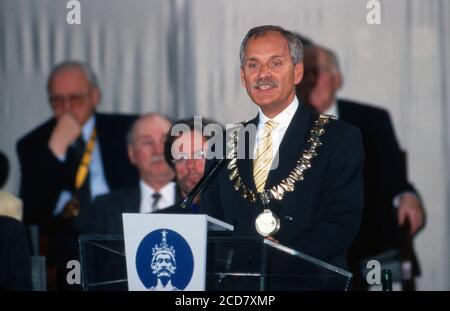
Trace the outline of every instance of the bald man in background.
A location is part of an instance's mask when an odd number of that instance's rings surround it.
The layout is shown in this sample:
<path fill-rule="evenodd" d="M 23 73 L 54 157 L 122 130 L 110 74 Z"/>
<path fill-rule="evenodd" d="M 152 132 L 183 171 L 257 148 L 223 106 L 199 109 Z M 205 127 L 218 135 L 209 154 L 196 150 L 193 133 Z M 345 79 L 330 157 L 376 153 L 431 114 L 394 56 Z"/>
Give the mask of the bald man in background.
<path fill-rule="evenodd" d="M 128 188 L 122 189 L 107 195 L 98 197 L 93 203 L 89 210 L 91 215 L 79 215 L 90 220 L 84 231 L 92 233 L 113 234 L 123 234 L 122 213 L 149 213 L 159 211 L 180 202 L 182 198 L 174 180 L 176 174 L 164 159 L 164 144 L 172 124 L 170 120 L 161 114 L 151 113 L 143 116 L 135 122 L 128 136 L 128 155 L 131 162 L 139 170 L 140 182 Z"/>

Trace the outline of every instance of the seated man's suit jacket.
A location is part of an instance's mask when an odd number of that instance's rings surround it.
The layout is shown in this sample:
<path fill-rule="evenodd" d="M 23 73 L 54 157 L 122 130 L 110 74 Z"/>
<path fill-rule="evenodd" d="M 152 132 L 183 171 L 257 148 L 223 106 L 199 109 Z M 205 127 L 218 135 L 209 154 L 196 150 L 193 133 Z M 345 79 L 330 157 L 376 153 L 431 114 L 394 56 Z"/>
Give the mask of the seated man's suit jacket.
<path fill-rule="evenodd" d="M 406 191 L 416 192 L 411 184 L 407 182 L 406 164 L 395 135 L 391 120 L 387 111 L 367 105 L 345 100 L 338 100 L 337 105 L 340 119 L 348 122 L 358 127 L 362 134 L 365 155 L 364 174 L 364 210 L 360 233 L 350 251 L 349 258 L 352 264 L 358 265 L 360 260 L 393 248 L 398 249 L 400 244 L 400 232 L 397 219 L 397 210 L 393 206 L 394 196 Z"/>
<path fill-rule="evenodd" d="M 50 136 L 56 124 L 56 120 L 52 118 L 18 141 L 17 148 L 21 170 L 20 196 L 24 203 L 24 223 L 29 224 L 38 224 L 44 232 L 52 219 L 52 215 L 60 194 L 64 189 L 73 192 L 77 165 L 68 165 L 68 161 L 60 162 L 53 154 L 48 146 Z M 96 113 L 97 144 L 99 144 L 106 181 L 111 191 L 132 184 L 138 180 L 137 171 L 128 160 L 126 142 L 126 134 L 135 119 L 134 116 L 111 115 Z"/>
<path fill-rule="evenodd" d="M 97 197 L 93 202 L 87 214 L 80 211 L 80 216 L 84 219 L 89 219 L 89 221 L 82 221 L 88 225 L 82 229 L 83 232 L 100 234 L 112 234 L 123 235 L 122 213 L 139 213 L 140 211 L 141 194 L 139 185 L 135 185 L 135 186 L 124 188 L 106 195 Z M 156 213 L 165 213 L 167 211 L 175 214 L 178 210 L 177 204 L 171 207 L 157 211 Z M 175 202 L 181 202 L 182 198 L 179 191 L 178 187 L 176 187 Z"/>
<path fill-rule="evenodd" d="M 314 257 L 324 260 L 340 267 L 346 268 L 346 254 L 359 229 L 363 206 L 363 161 L 364 155 L 360 132 L 357 128 L 343 121 L 331 120 L 324 128 L 325 132 L 320 138 L 322 145 L 316 149 L 318 155 L 311 161 L 311 168 L 305 171 L 303 181 L 296 182 L 294 192 L 286 192 L 283 200 L 279 201 L 271 198 L 270 209 L 280 218 L 281 226 L 279 230 L 273 237 L 281 243 Z M 258 236 L 255 226 L 255 219 L 263 210 L 259 199 L 253 204 L 234 189 L 234 182 L 229 181 L 230 170 L 225 166 L 203 193 L 200 211 L 234 225 L 236 236 Z M 266 185 L 266 189 L 278 184 L 294 169 L 304 150 L 309 148 L 308 138 L 318 115 L 303 104 L 300 104 L 281 142 L 278 153 L 279 157 L 279 167 L 270 171 Z M 246 159 L 237 160 L 238 171 L 246 186 L 256 192 L 253 176 L 253 160 L 249 158 L 247 153 Z M 214 164 L 216 160 L 207 160 L 206 171 Z M 248 122 L 258 125 L 258 117 Z M 253 147 L 246 144 L 246 148 L 252 152 Z"/>

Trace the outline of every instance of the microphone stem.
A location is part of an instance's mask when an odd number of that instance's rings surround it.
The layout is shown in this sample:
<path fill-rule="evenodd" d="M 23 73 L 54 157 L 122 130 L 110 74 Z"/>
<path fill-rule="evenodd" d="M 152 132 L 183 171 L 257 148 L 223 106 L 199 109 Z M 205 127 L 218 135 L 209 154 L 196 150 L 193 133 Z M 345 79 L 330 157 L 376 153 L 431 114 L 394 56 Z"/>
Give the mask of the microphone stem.
<path fill-rule="evenodd" d="M 224 165 L 226 162 L 226 157 L 220 159 L 217 163 L 210 168 L 208 172 L 206 172 L 195 186 L 182 202 L 179 206 L 184 209 L 185 208 L 189 207 L 192 203 L 197 195 L 205 188 L 208 183 Z"/>

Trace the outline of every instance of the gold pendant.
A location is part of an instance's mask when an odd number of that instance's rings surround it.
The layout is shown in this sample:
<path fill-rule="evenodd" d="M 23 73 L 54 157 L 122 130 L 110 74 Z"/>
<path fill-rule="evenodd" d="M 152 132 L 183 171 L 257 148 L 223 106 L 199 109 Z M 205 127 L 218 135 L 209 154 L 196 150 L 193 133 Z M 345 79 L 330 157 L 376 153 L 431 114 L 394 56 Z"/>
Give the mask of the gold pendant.
<path fill-rule="evenodd" d="M 269 209 L 264 209 L 264 211 L 260 214 L 258 216 L 255 221 L 255 225 L 257 230 L 259 234 L 265 237 L 271 236 L 275 234 L 280 228 L 280 219 Z"/>

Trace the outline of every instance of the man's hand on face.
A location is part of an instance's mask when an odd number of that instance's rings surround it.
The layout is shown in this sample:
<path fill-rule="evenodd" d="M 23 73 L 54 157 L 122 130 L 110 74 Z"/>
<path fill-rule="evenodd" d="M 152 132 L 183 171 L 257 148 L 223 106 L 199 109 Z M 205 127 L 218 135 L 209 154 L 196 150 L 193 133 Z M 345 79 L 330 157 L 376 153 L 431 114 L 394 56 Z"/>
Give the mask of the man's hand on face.
<path fill-rule="evenodd" d="M 401 196 L 399 205 L 398 210 L 398 218 L 399 226 L 403 225 L 407 219 L 410 224 L 410 233 L 412 237 L 423 225 L 424 223 L 424 213 L 419 200 L 414 194 L 406 193 Z"/>
<path fill-rule="evenodd" d="M 49 142 L 49 147 L 53 154 L 57 157 L 63 157 L 66 153 L 67 149 L 77 138 L 80 135 L 82 127 L 74 117 L 68 112 L 62 115 L 57 119 L 57 123 L 51 135 Z"/>

